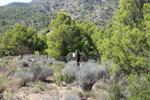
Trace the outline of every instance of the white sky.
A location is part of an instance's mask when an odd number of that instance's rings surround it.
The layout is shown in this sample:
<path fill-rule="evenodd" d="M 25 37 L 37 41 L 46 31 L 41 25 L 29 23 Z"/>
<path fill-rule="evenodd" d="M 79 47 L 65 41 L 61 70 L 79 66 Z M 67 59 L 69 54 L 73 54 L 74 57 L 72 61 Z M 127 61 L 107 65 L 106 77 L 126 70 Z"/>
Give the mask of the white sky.
<path fill-rule="evenodd" d="M 25 3 L 30 2 L 33 0 L 0 0 L 0 6 L 6 5 L 6 4 L 14 2 L 27 2 Z"/>

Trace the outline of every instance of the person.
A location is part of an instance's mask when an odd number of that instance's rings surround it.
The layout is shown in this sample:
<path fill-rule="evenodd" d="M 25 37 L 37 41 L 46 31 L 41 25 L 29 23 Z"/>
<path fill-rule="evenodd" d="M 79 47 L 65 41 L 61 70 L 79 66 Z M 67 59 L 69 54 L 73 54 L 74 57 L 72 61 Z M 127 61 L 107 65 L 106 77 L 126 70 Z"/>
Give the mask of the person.
<path fill-rule="evenodd" d="M 80 53 L 79 50 L 76 50 L 76 58 L 77 64 L 79 67 L 82 61 L 82 58 Z"/>

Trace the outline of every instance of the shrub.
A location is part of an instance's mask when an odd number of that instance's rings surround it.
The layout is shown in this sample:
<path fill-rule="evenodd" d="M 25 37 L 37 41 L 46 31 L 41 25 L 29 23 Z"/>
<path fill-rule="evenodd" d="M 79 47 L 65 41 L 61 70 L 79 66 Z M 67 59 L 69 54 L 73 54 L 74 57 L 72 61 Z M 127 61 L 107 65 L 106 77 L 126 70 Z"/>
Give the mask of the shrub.
<path fill-rule="evenodd" d="M 16 63 L 16 65 L 24 67 L 29 67 L 29 62 L 25 59 L 20 59 L 22 60 L 18 60 Z"/>
<path fill-rule="evenodd" d="M 22 79 L 14 79 L 12 80 L 7 82 L 6 85 L 7 83 L 7 88 L 11 89 L 12 90 L 16 90 L 23 86 L 24 84 L 24 80 Z"/>
<path fill-rule="evenodd" d="M 63 70 L 63 73 L 62 71 L 63 78 L 66 83 L 72 83 L 75 78 L 76 73 L 79 71 L 79 67 L 77 65 L 75 61 L 70 61 L 72 62 L 68 62 Z"/>
<path fill-rule="evenodd" d="M 150 100 L 150 75 L 143 75 L 137 76 L 139 75 L 132 75 L 134 74 L 130 75 L 128 82 L 129 83 L 128 87 L 129 95 L 128 99 L 131 100 Z"/>
<path fill-rule="evenodd" d="M 40 55 L 40 52 L 39 51 L 35 51 L 35 55 L 38 56 Z"/>
<path fill-rule="evenodd" d="M 56 61 L 55 61 L 52 66 L 55 72 L 57 73 L 61 73 L 62 71 L 63 68 L 64 70 L 65 63 L 64 62 Z"/>
<path fill-rule="evenodd" d="M 56 74 L 56 84 L 60 86 L 61 84 L 61 82 L 63 78 L 61 74 L 57 73 Z"/>
<path fill-rule="evenodd" d="M 8 59 L 4 59 L 3 62 L 5 65 L 9 63 L 9 60 Z"/>
<path fill-rule="evenodd" d="M 54 74 L 52 68 L 48 67 L 45 67 L 43 66 L 39 75 L 39 80 L 43 80 L 44 81 L 46 77 L 51 76 Z"/>
<path fill-rule="evenodd" d="M 104 67 L 97 65 L 99 64 L 89 62 L 84 64 L 82 69 L 78 72 L 77 71 L 76 77 L 78 81 L 81 88 L 86 91 L 87 89 L 87 91 L 91 90 L 92 87 L 96 82 L 97 81 L 101 78 L 106 75 L 106 69 Z"/>
<path fill-rule="evenodd" d="M 0 74 L 0 94 L 4 91 L 6 87 L 5 80 L 5 76 L 2 74 Z"/>
<path fill-rule="evenodd" d="M 56 83 L 57 85 L 61 85 L 62 77 L 62 69 L 64 69 L 65 64 L 66 63 L 62 62 L 55 61 L 52 66 L 52 67 L 54 70 L 56 74 Z"/>
<path fill-rule="evenodd" d="M 39 80 L 44 81 L 46 77 L 51 76 L 53 75 L 53 71 L 52 68 L 45 65 L 39 64 L 34 64 L 32 68 L 31 67 L 30 71 L 33 75 L 34 76 L 34 80 Z"/>
<path fill-rule="evenodd" d="M 73 94 L 67 94 L 65 95 L 63 100 L 80 100 L 82 99 L 78 96 Z"/>
<path fill-rule="evenodd" d="M 110 94 L 108 92 L 109 86 L 110 88 L 109 84 L 106 83 L 100 80 L 94 84 L 92 88 L 92 91 L 90 95 L 96 100 L 108 100 L 108 96 L 109 98 L 108 94 Z M 116 100 L 117 100 L 117 99 L 116 98 Z"/>
<path fill-rule="evenodd" d="M 38 93 L 43 90 L 45 89 L 42 88 L 42 84 L 40 82 L 36 82 L 35 84 L 30 90 L 31 93 Z"/>
<path fill-rule="evenodd" d="M 114 80 L 112 85 L 109 89 L 109 100 L 125 100 L 123 99 L 124 97 L 122 93 L 120 86 L 118 86 L 118 82 L 117 84 L 115 80 Z"/>
<path fill-rule="evenodd" d="M 14 78 L 18 78 L 16 79 L 20 78 L 18 79 L 23 79 L 25 83 L 31 82 L 33 79 L 34 75 L 27 69 L 22 69 L 24 70 L 19 71 L 14 74 Z"/>

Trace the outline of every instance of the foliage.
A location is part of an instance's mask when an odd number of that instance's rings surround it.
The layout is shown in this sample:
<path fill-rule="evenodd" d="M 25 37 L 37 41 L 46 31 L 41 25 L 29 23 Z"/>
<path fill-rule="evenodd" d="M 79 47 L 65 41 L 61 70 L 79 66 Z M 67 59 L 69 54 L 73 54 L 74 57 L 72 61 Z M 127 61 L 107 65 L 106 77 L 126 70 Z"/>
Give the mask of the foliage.
<path fill-rule="evenodd" d="M 34 87 L 30 89 L 30 92 L 33 93 L 39 93 L 42 89 L 43 91 L 43 88 L 40 82 L 36 82 L 34 86 L 32 86 Z"/>
<path fill-rule="evenodd" d="M 38 80 L 45 81 L 45 78 L 49 76 L 52 76 L 53 75 L 53 71 L 52 68 L 45 65 L 36 63 L 35 65 L 34 63 L 30 69 L 24 69 L 15 73 L 14 76 L 14 78 L 19 78 L 23 79 L 25 83 Z"/>
<path fill-rule="evenodd" d="M 101 78 L 102 78 L 106 75 L 106 71 L 105 68 L 95 63 L 92 63 L 88 62 L 84 64 L 82 69 L 76 73 L 76 77 L 78 81 L 80 86 L 83 90 L 87 91 L 91 90 L 93 85 Z"/>
<path fill-rule="evenodd" d="M 60 86 L 63 79 L 63 77 L 60 73 L 56 73 L 56 83 L 59 87 Z"/>
<path fill-rule="evenodd" d="M 87 57 L 88 57 L 92 55 L 96 56 L 98 54 L 96 46 L 94 42 L 94 38 L 92 36 L 93 34 L 98 32 L 99 30 L 97 26 L 88 22 L 79 23 L 79 22 L 72 20 L 70 16 L 68 14 L 61 12 L 59 12 L 56 19 L 54 20 L 52 20 L 50 29 L 51 31 L 52 32 L 48 35 L 47 40 L 48 49 L 46 50 L 49 55 L 57 60 L 62 60 L 67 61 L 65 60 L 70 60 L 69 56 L 71 52 L 73 52 L 78 49 L 79 51 L 83 52 L 83 57 L 86 61 Z"/>
<path fill-rule="evenodd" d="M 101 56 L 101 60 L 105 61 L 111 59 L 118 67 L 120 71 L 120 73 L 131 74 L 129 73 L 135 72 L 139 73 L 144 72 L 149 70 L 149 44 L 149 30 L 148 25 L 147 27 L 149 21 L 147 19 L 149 14 L 147 12 L 150 10 L 148 6 L 149 6 L 149 1 L 141 0 L 121 0 L 120 3 L 120 8 L 116 13 L 114 17 L 114 24 L 107 27 L 109 28 L 105 31 L 100 31 L 102 32 L 97 36 L 102 38 L 98 39 L 96 44 L 100 55 Z M 135 9 L 137 10 L 132 10 Z"/>
<path fill-rule="evenodd" d="M 81 100 L 81 98 L 80 97 L 73 94 L 67 94 L 65 95 L 63 100 Z"/>
<path fill-rule="evenodd" d="M 73 21 L 69 15 L 65 13 L 61 12 L 59 12 L 57 17 L 56 20 L 52 20 L 51 25 L 51 34 L 48 35 L 47 41 L 48 47 L 47 51 L 50 56 L 55 58 L 56 59 L 61 60 L 65 60 L 65 58 L 69 52 L 71 52 L 79 48 L 81 48 L 82 43 L 80 44 L 77 42 L 81 41 L 82 37 L 81 36 L 81 32 L 80 28 L 75 25 L 75 21 Z"/>
<path fill-rule="evenodd" d="M 29 82 L 33 81 L 34 76 L 30 71 L 26 69 L 21 69 L 23 70 L 18 71 L 14 74 L 14 78 L 17 79 L 23 79 L 25 84 Z"/>
<path fill-rule="evenodd" d="M 133 75 L 130 75 L 129 79 L 128 83 L 129 82 L 128 88 L 129 94 L 129 98 L 128 96 L 129 100 L 149 100 L 150 99 L 149 94 L 150 96 L 150 78 L 149 74 L 147 75 L 140 75 L 140 76 L 132 74 Z"/>
<path fill-rule="evenodd" d="M 38 56 L 40 55 L 39 51 L 35 51 L 35 55 Z"/>
<path fill-rule="evenodd" d="M 6 81 L 5 76 L 2 74 L 0 74 L 0 93 L 1 93 L 5 90 L 6 86 L 6 82 L 5 84 Z"/>
<path fill-rule="evenodd" d="M 63 68 L 64 70 L 65 64 L 66 63 L 59 61 L 55 61 L 52 66 L 52 67 L 56 73 L 61 73 L 62 71 Z"/>
<path fill-rule="evenodd" d="M 9 6 L 0 7 L 0 24 L 1 28 L 0 29 L 0 33 L 1 33 L 11 30 L 14 26 L 19 25 L 17 24 L 23 25 L 27 27 L 30 27 L 36 30 L 36 31 L 40 31 L 44 28 L 49 26 L 50 20 L 56 16 L 56 14 L 52 12 L 45 12 L 41 11 L 42 9 L 39 4 L 39 8 L 31 4 L 29 4 L 31 5 L 26 7 L 18 6 L 11 6 L 7 5 Z M 18 5 L 20 5 L 19 3 Z M 5 20 L 6 19 L 8 20 Z"/>
<path fill-rule="evenodd" d="M 88 19 L 88 21 L 93 22 L 102 27 L 104 27 L 104 24 L 109 22 L 111 19 L 114 12 L 118 5 L 119 0 L 96 0 L 91 0 L 90 2 L 85 0 L 85 1 L 80 0 L 76 1 L 58 0 L 59 1 L 53 0 L 50 1 L 44 0 L 43 1 L 39 3 L 39 2 L 35 4 L 34 2 L 26 4 L 22 3 L 14 3 L 1 7 L 0 8 L 0 33 L 2 33 L 12 29 L 13 27 L 14 26 L 19 24 L 23 25 L 27 27 L 30 27 L 34 29 L 39 32 L 43 30 L 45 28 L 49 27 L 51 20 L 52 19 L 56 17 L 56 12 L 61 11 L 59 10 L 69 13 L 74 19 L 79 20 L 83 20 Z M 70 4 L 69 6 L 67 5 Z"/>
<path fill-rule="evenodd" d="M 83 32 L 84 36 L 82 40 L 83 44 L 81 51 L 84 53 L 85 53 L 85 54 L 88 58 L 92 57 L 90 58 L 94 59 L 94 57 L 99 57 L 96 55 L 99 55 L 97 49 L 95 40 L 97 37 L 92 36 L 95 34 L 99 34 L 99 30 L 100 31 L 98 27 L 99 26 L 94 25 L 96 24 L 90 23 L 88 21 L 84 21 L 80 24 L 79 25 L 83 30 Z M 87 58 L 85 57 L 84 57 L 85 59 Z"/>
<path fill-rule="evenodd" d="M 1 51 L 0 52 L 1 56 L 15 55 L 19 55 L 19 54 L 23 56 L 25 54 L 30 53 L 34 53 L 35 50 L 40 51 L 44 48 L 41 43 L 40 41 L 41 41 L 38 37 L 36 33 L 33 29 L 27 28 L 26 28 L 23 26 L 19 25 L 15 27 L 14 28 L 13 30 L 2 35 L 0 43 L 0 47 Z"/>
<path fill-rule="evenodd" d="M 53 71 L 52 68 L 42 64 L 35 64 L 31 67 L 30 72 L 31 73 L 34 75 L 34 78 L 32 79 L 37 80 L 45 81 L 45 78 L 49 76 L 52 76 L 53 75 Z"/>
<path fill-rule="evenodd" d="M 122 92 L 120 88 L 116 82 L 114 79 L 113 84 L 110 88 L 109 93 L 109 100 L 124 100 L 123 97 L 123 96 Z"/>
<path fill-rule="evenodd" d="M 15 62 L 16 65 L 24 67 L 29 67 L 29 62 L 25 59 L 20 59 L 22 60 L 17 60 L 19 61 Z"/>
<path fill-rule="evenodd" d="M 62 62 L 55 61 L 52 66 L 52 67 L 54 70 L 56 74 L 56 84 L 60 86 L 63 79 L 62 75 L 62 71 L 64 68 L 65 64 L 66 63 Z"/>
<path fill-rule="evenodd" d="M 79 71 L 79 67 L 78 67 L 76 62 L 75 61 L 72 61 L 68 62 L 65 66 L 65 67 L 62 72 L 63 78 L 66 83 L 72 83 L 74 81 L 76 73 Z"/>

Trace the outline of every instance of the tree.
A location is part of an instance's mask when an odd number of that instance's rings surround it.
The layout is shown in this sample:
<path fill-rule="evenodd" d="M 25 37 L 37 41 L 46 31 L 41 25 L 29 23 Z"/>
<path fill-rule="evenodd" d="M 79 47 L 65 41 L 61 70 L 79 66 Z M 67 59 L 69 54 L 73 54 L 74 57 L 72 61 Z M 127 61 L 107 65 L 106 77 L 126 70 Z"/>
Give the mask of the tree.
<path fill-rule="evenodd" d="M 66 14 L 62 12 L 60 12 L 59 14 L 58 12 L 58 16 L 55 21 L 54 19 L 51 23 L 51 32 L 48 36 L 47 41 L 48 46 L 47 53 L 51 56 L 55 58 L 55 59 L 64 60 L 68 53 L 75 51 L 76 49 L 80 49 L 82 44 L 79 42 L 82 40 L 81 35 L 81 29 L 75 25 L 75 23 L 68 14 Z"/>
<path fill-rule="evenodd" d="M 82 41 L 83 42 L 82 51 L 83 52 L 88 56 L 88 58 L 94 59 L 94 57 L 98 58 L 99 53 L 98 52 L 96 44 L 97 38 L 98 40 L 98 35 L 100 32 L 98 31 L 100 31 L 98 27 L 99 26 L 94 25 L 96 24 L 90 23 L 87 21 L 85 21 L 81 23 L 78 23 L 79 27 L 81 27 L 83 31 L 83 36 L 84 34 Z"/>
<path fill-rule="evenodd" d="M 15 28 L 11 31 L 7 33 L 4 33 L 1 38 L 2 38 L 0 44 L 1 42 L 0 48 L 2 51 L 1 50 L 1 55 L 5 56 L 10 55 L 19 55 L 19 54 L 23 57 L 24 54 L 31 53 L 35 53 L 33 52 L 37 50 L 41 50 L 41 48 L 39 44 L 38 46 L 39 42 L 39 39 L 36 33 L 33 29 L 28 28 L 28 29 L 23 26 L 19 25 L 15 27 L 13 27 Z"/>
<path fill-rule="evenodd" d="M 149 21 L 147 16 L 149 16 L 148 12 L 150 11 L 148 6 L 149 5 L 146 0 L 121 0 L 120 7 L 120 9 L 119 9 L 114 17 L 114 22 L 112 26 L 105 31 L 100 34 L 104 34 L 105 37 L 98 40 L 97 45 L 98 50 L 101 55 L 101 59 L 105 61 L 106 60 L 112 60 L 118 67 L 121 73 L 123 72 L 127 74 L 129 74 L 133 72 L 139 73 L 144 72 L 146 72 L 150 70 L 149 66 L 150 64 L 149 59 L 150 45 L 149 25 Z"/>

